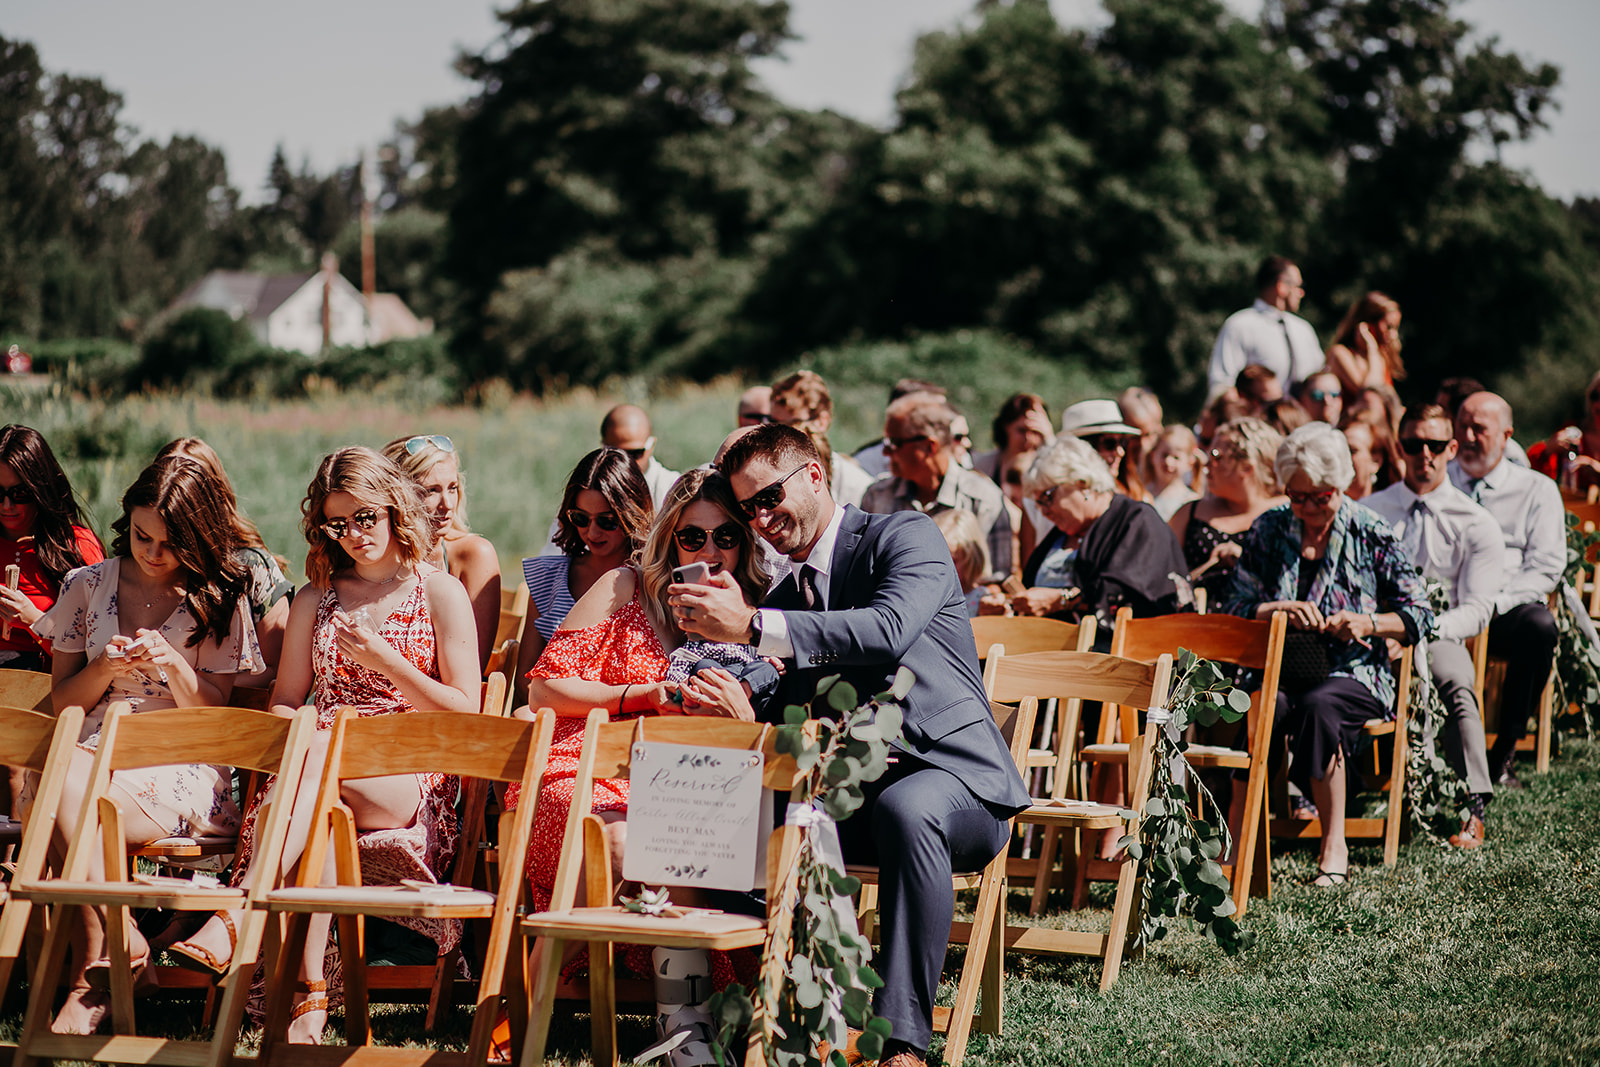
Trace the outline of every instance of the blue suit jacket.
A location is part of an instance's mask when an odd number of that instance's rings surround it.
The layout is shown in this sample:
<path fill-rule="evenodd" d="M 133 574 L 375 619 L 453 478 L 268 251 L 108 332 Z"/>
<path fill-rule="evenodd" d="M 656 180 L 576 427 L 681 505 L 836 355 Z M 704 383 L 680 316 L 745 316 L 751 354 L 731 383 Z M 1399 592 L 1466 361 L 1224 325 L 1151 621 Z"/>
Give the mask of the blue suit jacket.
<path fill-rule="evenodd" d="M 1022 810 L 1030 799 L 990 711 L 983 687 L 968 613 L 948 547 L 931 518 L 914 511 L 872 516 L 846 505 L 832 560 L 826 611 L 805 611 L 794 578 L 784 579 L 763 604 L 784 611 L 796 667 L 786 673 L 771 709 L 809 701 L 819 679 L 838 672 L 863 698 L 889 689 L 900 665 L 909 668 L 917 678 L 905 701 L 904 733 L 897 746 L 956 776 L 979 798 L 1003 809 Z"/>

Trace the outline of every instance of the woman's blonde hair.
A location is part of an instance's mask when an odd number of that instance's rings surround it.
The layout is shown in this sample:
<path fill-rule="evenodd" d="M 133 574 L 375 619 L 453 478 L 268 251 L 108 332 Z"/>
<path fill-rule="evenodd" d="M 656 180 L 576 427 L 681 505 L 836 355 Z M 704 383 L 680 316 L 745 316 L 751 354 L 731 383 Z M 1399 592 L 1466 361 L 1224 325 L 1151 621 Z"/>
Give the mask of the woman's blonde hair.
<path fill-rule="evenodd" d="M 383 447 L 382 454 L 393 462 L 408 477 L 420 486 L 423 479 L 433 467 L 447 459 L 455 460 L 457 467 L 458 502 L 452 516 L 450 528 L 458 534 L 471 533 L 467 518 L 465 478 L 459 451 L 442 449 L 435 444 L 433 438 L 440 435 L 413 435 L 394 439 Z M 413 442 L 420 442 L 414 451 L 408 447 Z"/>
<path fill-rule="evenodd" d="M 1281 487 L 1275 465 L 1275 458 L 1285 436 L 1263 419 L 1251 416 L 1232 420 L 1220 426 L 1212 437 L 1212 448 L 1217 447 L 1218 440 L 1225 434 L 1237 447 L 1237 454 L 1252 464 L 1261 489 L 1269 496 L 1280 495 Z"/>
<path fill-rule="evenodd" d="M 642 553 L 641 566 L 642 602 L 646 612 L 659 629 L 676 630 L 676 624 L 669 609 L 666 592 L 673 569 L 680 565 L 674 533 L 685 510 L 693 503 L 704 500 L 720 508 L 739 532 L 739 561 L 733 573 L 747 603 L 756 606 L 765 597 L 770 579 L 765 566 L 765 552 L 758 546 L 726 477 L 719 472 L 703 468 L 697 468 L 684 473 L 673 486 L 656 516 Z"/>
<path fill-rule="evenodd" d="M 932 514 L 933 521 L 943 536 L 950 551 L 964 595 L 974 589 L 990 569 L 989 555 L 983 531 L 972 513 L 960 508 L 946 508 Z"/>
<path fill-rule="evenodd" d="M 233 524 L 242 544 L 269 554 L 286 574 L 291 570 L 287 559 L 268 550 L 255 523 L 238 511 L 237 499 L 229 478 L 217 453 L 205 440 L 195 437 L 181 437 L 170 442 L 156 455 L 158 460 L 174 455 L 186 457 L 200 464 L 218 482 L 218 487 L 233 515 Z"/>
<path fill-rule="evenodd" d="M 402 564 L 414 564 L 430 556 L 433 546 L 433 525 L 423 510 L 418 486 L 392 461 L 367 447 L 346 447 L 323 458 L 302 502 L 302 530 L 309 546 L 305 571 L 312 585 L 327 589 L 335 572 L 353 566 L 353 562 L 340 543 L 328 537 L 320 527 L 326 520 L 323 510 L 328 497 L 339 492 L 351 494 L 360 504 L 387 510 L 391 533 Z"/>

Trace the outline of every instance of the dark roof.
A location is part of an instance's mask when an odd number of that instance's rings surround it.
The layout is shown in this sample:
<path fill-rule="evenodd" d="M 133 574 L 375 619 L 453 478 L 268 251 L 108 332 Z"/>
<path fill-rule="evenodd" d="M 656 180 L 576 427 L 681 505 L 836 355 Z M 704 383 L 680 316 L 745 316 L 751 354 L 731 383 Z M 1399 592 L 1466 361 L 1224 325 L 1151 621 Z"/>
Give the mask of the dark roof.
<path fill-rule="evenodd" d="M 264 320 L 285 301 L 315 276 L 315 272 L 273 275 L 248 272 L 219 270 L 210 272 L 183 292 L 174 302 L 173 309 L 195 306 L 217 308 L 237 317 L 246 316 L 253 320 Z"/>

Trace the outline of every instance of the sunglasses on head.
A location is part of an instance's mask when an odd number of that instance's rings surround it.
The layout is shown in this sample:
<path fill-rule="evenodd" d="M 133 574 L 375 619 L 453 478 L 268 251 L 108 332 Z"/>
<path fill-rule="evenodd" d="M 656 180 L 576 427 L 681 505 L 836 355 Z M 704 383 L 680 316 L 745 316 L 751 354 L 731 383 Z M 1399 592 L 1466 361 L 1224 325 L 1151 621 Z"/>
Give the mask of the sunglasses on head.
<path fill-rule="evenodd" d="M 1437 440 L 1412 437 L 1410 438 L 1402 438 L 1399 443 L 1401 448 L 1407 455 L 1414 456 L 1420 455 L 1425 446 L 1432 455 L 1439 456 L 1449 447 L 1450 440 Z"/>
<path fill-rule="evenodd" d="M 620 520 L 614 512 L 603 512 L 592 516 L 588 513 L 579 509 L 569 509 L 565 514 L 566 521 L 577 530 L 586 530 L 592 521 L 601 530 L 607 532 L 613 532 L 621 528 Z"/>
<path fill-rule="evenodd" d="M 1310 506 L 1326 506 L 1333 498 L 1338 490 L 1332 489 L 1325 489 L 1308 492 L 1296 492 L 1290 491 L 1285 494 L 1293 505 L 1297 507 Z"/>
<path fill-rule="evenodd" d="M 350 532 L 352 526 L 362 531 L 371 531 L 379 521 L 380 515 L 378 510 L 370 507 L 359 510 L 347 519 L 342 517 L 325 520 L 319 527 L 328 538 L 337 541 L 344 539 Z"/>
<path fill-rule="evenodd" d="M 716 548 L 726 551 L 738 548 L 741 543 L 741 528 L 737 523 L 727 522 L 710 531 L 696 526 L 686 526 L 675 530 L 673 536 L 679 548 L 683 551 L 691 553 L 700 551 L 705 545 L 708 535 Z"/>
<path fill-rule="evenodd" d="M 784 484 L 796 474 L 808 468 L 808 464 L 803 464 L 744 500 L 739 501 L 740 510 L 750 519 L 755 519 L 760 511 L 771 511 L 782 504 L 786 495 Z"/>
<path fill-rule="evenodd" d="M 19 507 L 25 507 L 35 503 L 35 497 L 21 484 L 8 488 L 0 485 L 0 501 L 9 501 Z"/>
<path fill-rule="evenodd" d="M 1330 399 L 1340 398 L 1342 395 L 1342 391 L 1338 389 L 1314 389 L 1307 390 L 1307 396 L 1312 400 L 1318 402 L 1324 402 Z"/>
<path fill-rule="evenodd" d="M 452 441 L 448 436 L 440 435 L 418 435 L 410 438 L 406 441 L 404 447 L 408 455 L 415 455 L 430 445 L 446 453 L 452 453 L 456 450 Z"/>

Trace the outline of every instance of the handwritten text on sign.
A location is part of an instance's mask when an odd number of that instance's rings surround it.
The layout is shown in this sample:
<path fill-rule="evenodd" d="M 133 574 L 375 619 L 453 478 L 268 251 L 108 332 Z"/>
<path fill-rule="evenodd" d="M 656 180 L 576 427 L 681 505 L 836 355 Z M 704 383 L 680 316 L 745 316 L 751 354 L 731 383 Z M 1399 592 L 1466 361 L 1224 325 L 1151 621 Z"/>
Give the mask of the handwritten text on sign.
<path fill-rule="evenodd" d="M 763 883 L 764 858 L 760 854 L 762 832 L 770 823 L 761 819 L 763 759 L 760 752 L 645 742 L 633 746 L 628 807 L 628 840 L 624 861 L 623 878 L 648 884 L 683 885 L 746 891 Z"/>

